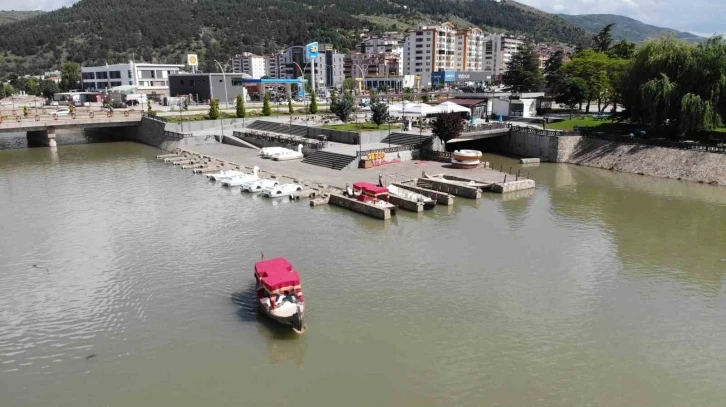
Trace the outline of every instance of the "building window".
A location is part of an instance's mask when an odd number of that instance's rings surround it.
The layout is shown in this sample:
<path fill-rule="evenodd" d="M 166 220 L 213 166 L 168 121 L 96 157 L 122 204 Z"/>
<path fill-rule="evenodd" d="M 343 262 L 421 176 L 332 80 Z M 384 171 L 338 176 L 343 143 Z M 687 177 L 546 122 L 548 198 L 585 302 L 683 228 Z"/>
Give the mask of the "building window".
<path fill-rule="evenodd" d="M 120 86 L 123 84 L 120 82 L 111 82 L 111 86 L 114 87 Z"/>
<path fill-rule="evenodd" d="M 184 84 L 184 80 L 180 80 L 179 84 L 180 82 L 180 86 L 183 86 Z"/>
<path fill-rule="evenodd" d="M 190 80 L 190 86 L 195 86 L 195 80 Z"/>
<path fill-rule="evenodd" d="M 119 71 L 111 71 L 110 74 L 110 78 L 113 79 L 120 79 L 121 77 L 121 72 Z"/>
<path fill-rule="evenodd" d="M 95 76 L 93 72 L 83 72 L 82 75 L 82 79 L 95 79 Z"/>

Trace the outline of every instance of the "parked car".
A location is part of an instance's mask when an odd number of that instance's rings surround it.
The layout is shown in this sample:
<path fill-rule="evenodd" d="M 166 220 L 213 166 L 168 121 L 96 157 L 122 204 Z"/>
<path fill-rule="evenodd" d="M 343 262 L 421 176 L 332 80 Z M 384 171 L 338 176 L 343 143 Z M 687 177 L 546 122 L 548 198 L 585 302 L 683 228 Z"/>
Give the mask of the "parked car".
<path fill-rule="evenodd" d="M 50 104 L 50 106 L 59 106 L 59 102 L 57 101 L 52 101 Z"/>
<path fill-rule="evenodd" d="M 52 113 L 59 116 L 66 115 L 70 115 L 71 112 L 69 108 L 59 108 Z"/>

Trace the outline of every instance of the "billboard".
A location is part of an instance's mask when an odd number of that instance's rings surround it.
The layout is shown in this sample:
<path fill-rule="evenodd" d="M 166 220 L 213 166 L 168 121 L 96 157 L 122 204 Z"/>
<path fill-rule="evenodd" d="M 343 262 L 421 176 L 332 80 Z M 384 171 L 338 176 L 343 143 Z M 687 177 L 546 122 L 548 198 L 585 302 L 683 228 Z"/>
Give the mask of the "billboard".
<path fill-rule="evenodd" d="M 187 57 L 187 65 L 191 66 L 192 67 L 197 67 L 198 65 L 198 58 L 196 54 L 188 54 Z"/>
<path fill-rule="evenodd" d="M 455 82 L 490 82 L 492 79 L 492 73 L 484 71 L 456 71 L 455 74 Z"/>
<path fill-rule="evenodd" d="M 456 73 L 453 71 L 436 71 L 431 74 L 432 79 L 432 83 L 454 82 L 455 80 Z"/>
<path fill-rule="evenodd" d="M 319 46 L 318 42 L 312 42 L 314 43 L 307 44 L 306 47 L 306 58 L 309 59 L 317 59 L 319 56 Z"/>

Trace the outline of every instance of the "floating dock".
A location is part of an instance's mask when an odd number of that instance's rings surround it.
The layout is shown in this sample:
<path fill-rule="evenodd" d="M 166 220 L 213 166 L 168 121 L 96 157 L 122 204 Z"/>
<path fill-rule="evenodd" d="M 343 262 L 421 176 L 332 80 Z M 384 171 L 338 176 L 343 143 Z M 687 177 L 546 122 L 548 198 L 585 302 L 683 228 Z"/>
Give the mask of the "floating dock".
<path fill-rule="evenodd" d="M 479 187 L 465 186 L 458 183 L 454 183 L 449 181 L 432 179 L 430 178 L 419 178 L 417 181 L 417 186 L 424 188 L 459 196 L 472 199 L 481 199 L 481 190 Z"/>
<path fill-rule="evenodd" d="M 424 203 L 410 200 L 404 198 L 389 194 L 388 201 L 392 204 L 400 208 L 408 210 L 414 212 L 423 212 L 424 208 Z"/>
<path fill-rule="evenodd" d="M 535 188 L 535 184 L 534 180 L 528 179 L 521 179 L 519 180 L 500 183 L 496 183 L 492 185 L 492 191 L 499 193 L 506 193 L 531 189 Z"/>
<path fill-rule="evenodd" d="M 425 196 L 435 200 L 438 204 L 450 206 L 454 205 L 454 195 L 425 188 L 417 186 L 413 184 L 407 183 L 393 183 L 392 185 L 414 192 L 418 193 Z"/>
<path fill-rule="evenodd" d="M 337 194 L 331 194 L 329 198 L 329 203 L 338 206 L 346 208 L 378 219 L 385 220 L 390 219 L 392 215 L 395 215 L 395 209 L 387 207 L 382 207 L 342 196 Z"/>

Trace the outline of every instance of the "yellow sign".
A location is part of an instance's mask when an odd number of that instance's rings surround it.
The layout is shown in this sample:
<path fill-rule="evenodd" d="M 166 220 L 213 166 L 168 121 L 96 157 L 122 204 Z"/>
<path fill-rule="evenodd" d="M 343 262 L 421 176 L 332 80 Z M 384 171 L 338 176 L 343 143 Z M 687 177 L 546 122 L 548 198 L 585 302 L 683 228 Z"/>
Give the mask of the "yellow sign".
<path fill-rule="evenodd" d="M 190 66 L 198 66 L 198 58 L 196 54 L 188 54 L 187 57 L 187 64 Z"/>

